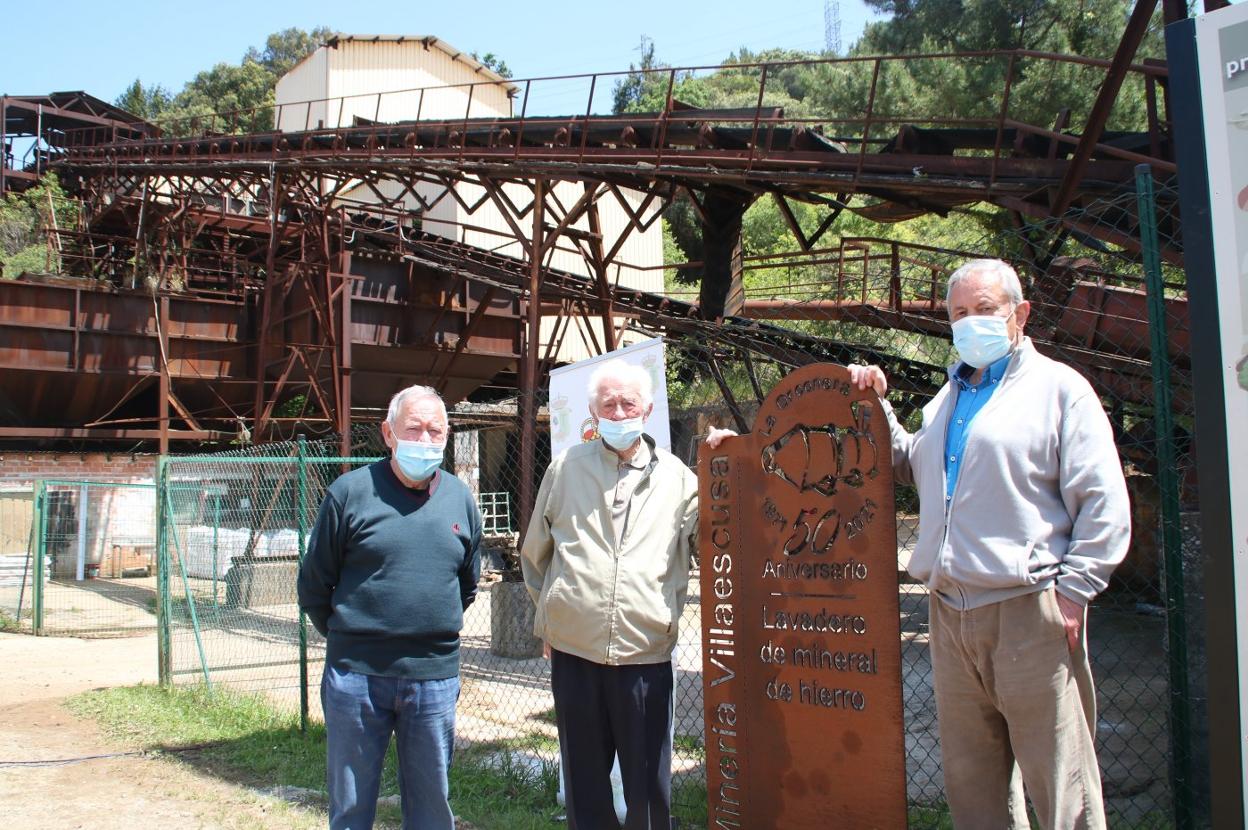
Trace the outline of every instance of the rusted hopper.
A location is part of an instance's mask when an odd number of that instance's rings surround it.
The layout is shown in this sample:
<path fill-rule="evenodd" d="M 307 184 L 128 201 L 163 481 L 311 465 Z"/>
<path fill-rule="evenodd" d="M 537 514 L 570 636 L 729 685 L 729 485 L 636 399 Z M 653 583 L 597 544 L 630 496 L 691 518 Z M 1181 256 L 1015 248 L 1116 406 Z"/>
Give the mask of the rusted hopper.
<path fill-rule="evenodd" d="M 260 304 L 256 291 L 234 298 L 117 287 L 96 279 L 30 276 L 0 282 L 0 440 L 58 439 L 221 442 L 236 440 L 253 427 L 259 400 L 277 434 L 293 432 L 298 423 L 333 422 L 335 377 L 350 377 L 349 404 L 356 417 L 376 417 L 395 390 L 415 382 L 438 384 L 449 402 L 462 400 L 501 373 L 514 371 L 520 345 L 519 302 L 514 296 L 423 269 L 392 256 L 355 257 L 343 285 L 348 286 L 346 348 L 338 348 L 350 364 L 335 363 L 326 346 L 325 326 L 339 327 L 341 320 L 330 320 L 301 283 L 290 286 L 269 323 L 264 366 L 260 367 Z M 161 408 L 162 375 L 167 376 L 168 406 Z"/>

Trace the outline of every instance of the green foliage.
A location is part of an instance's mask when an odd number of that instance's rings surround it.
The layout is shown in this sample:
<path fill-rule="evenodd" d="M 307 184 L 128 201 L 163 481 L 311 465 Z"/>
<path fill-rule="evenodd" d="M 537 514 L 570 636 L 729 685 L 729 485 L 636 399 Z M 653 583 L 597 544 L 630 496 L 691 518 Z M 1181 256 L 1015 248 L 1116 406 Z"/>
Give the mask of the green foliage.
<path fill-rule="evenodd" d="M 705 761 L 705 749 L 702 743 L 700 736 L 696 735 L 676 734 L 673 739 L 673 750 L 676 755 L 681 756 L 692 757 L 700 761 Z"/>
<path fill-rule="evenodd" d="M 641 55 L 640 63 L 635 65 L 630 62 L 629 73 L 624 79 L 616 81 L 613 93 L 613 113 L 618 114 L 629 112 L 654 111 L 663 109 L 665 98 L 665 89 L 659 89 L 665 82 L 664 73 L 650 71 L 663 68 L 664 64 L 659 64 L 655 57 L 655 47 L 652 39 L 643 34 L 639 48 Z"/>
<path fill-rule="evenodd" d="M 1021 49 L 1112 58 L 1132 6 L 1129 0 L 869 0 L 869 5 L 893 17 L 871 25 L 850 53 L 855 56 Z M 821 57 L 817 54 L 782 50 L 742 51 L 729 55 L 721 69 L 707 74 L 665 71 L 652 42 L 643 38 L 640 61 L 615 88 L 615 112 L 653 112 L 664 108 L 669 82 L 677 102 L 708 108 L 753 107 L 758 99 L 764 69 L 739 65 L 767 63 L 763 105 L 784 108 L 786 118 L 811 118 L 829 139 L 843 136 L 848 149 L 855 152 L 862 119 L 873 94 L 873 61 L 791 64 Z M 874 84 L 873 116 L 931 127 L 950 117 L 982 120 L 981 127 L 992 128 L 1000 114 L 1010 61 L 1006 56 L 896 60 L 881 63 Z M 957 209 L 946 216 L 928 215 L 896 224 L 880 224 L 853 213 L 871 199 L 857 196 L 818 245 L 838 248 L 838 238 L 874 237 L 962 250 L 980 251 L 987 240 L 1022 239 L 1022 234 L 1008 234 L 1005 214 L 984 204 Z M 1066 107 L 1074 130 L 1087 116 L 1105 70 L 1036 58 L 1018 58 L 1013 66 L 1008 112 L 1011 118 L 1048 128 Z M 817 297 L 833 266 L 775 264 L 765 268 L 748 261 L 744 284 L 750 297 Z M 743 217 L 743 251 L 747 257 L 795 251 L 799 244 L 774 201 L 764 197 L 753 204 Z M 699 216 L 688 202 L 680 199 L 665 211 L 664 262 L 701 261 L 704 254 Z M 1145 122 L 1144 88 L 1137 77 L 1127 79 L 1109 120 L 1109 129 L 1143 129 Z M 795 219 L 808 237 L 829 213 L 826 206 L 789 203 Z M 667 287 L 678 292 L 698 285 L 702 269 L 693 267 L 667 272 Z M 1159 24 L 1155 24 L 1135 60 L 1163 54 Z M 875 149 L 897 133 L 897 122 L 872 125 L 869 136 Z M 868 344 L 880 338 L 879 332 L 841 330 L 836 333 Z M 830 336 L 826 324 L 798 323 L 797 328 Z M 1022 250 L 999 250 L 998 255 L 1017 258 Z M 931 343 L 916 343 L 913 350 L 935 346 Z M 696 388 L 683 390 L 697 399 Z"/>
<path fill-rule="evenodd" d="M 857 54 L 894 54 L 927 51 L 932 45 L 946 51 L 971 51 L 983 49 L 1029 49 L 1109 58 L 1116 46 L 1133 4 L 1124 0 L 864 0 L 875 11 L 891 15 L 890 19 L 868 25 L 853 51 Z M 1154 36 L 1159 37 L 1159 29 L 1155 27 Z"/>
<path fill-rule="evenodd" d="M 277 405 L 274 412 L 274 416 L 280 418 L 296 418 L 302 416 L 306 409 L 307 405 L 307 393 L 298 393 L 285 401 Z"/>
<path fill-rule="evenodd" d="M 567 825 L 556 818 L 564 811 L 557 804 L 558 771 L 555 762 L 542 760 L 528 751 L 518 751 L 487 744 L 471 747 L 458 753 L 451 771 L 450 800 L 457 815 L 463 817 L 480 830 L 556 830 Z"/>
<path fill-rule="evenodd" d="M 509 78 L 513 77 L 512 71 L 503 59 L 491 52 L 487 52 L 484 56 L 480 56 L 474 51 L 470 55 L 480 63 L 487 68 L 504 78 Z"/>
<path fill-rule="evenodd" d="M 334 33 L 327 27 L 319 27 L 309 31 L 290 27 L 267 37 L 264 49 L 250 47 L 238 64 L 222 62 L 207 70 L 200 72 L 175 95 L 159 86 L 147 88 L 137 79 L 114 103 L 120 107 L 156 123 L 169 133 L 178 134 L 207 130 L 229 133 L 240 133 L 272 129 L 274 96 L 277 80 Z M 214 113 L 228 116 L 212 118 Z"/>
<path fill-rule="evenodd" d="M 211 69 L 198 73 L 175 98 L 172 105 L 160 116 L 159 123 L 175 133 L 183 133 L 197 128 L 220 132 L 239 133 L 272 129 L 272 109 L 277 77 L 263 65 L 247 57 L 240 65 L 220 63 Z M 226 114 L 219 118 L 211 118 L 214 113 Z"/>
<path fill-rule="evenodd" d="M 869 25 L 850 53 L 856 55 L 965 52 L 984 50 L 1019 49 L 1111 59 L 1133 5 L 1129 0 L 867 0 L 868 5 L 893 17 Z M 957 113 L 963 118 L 1000 105 L 1008 63 L 1001 60 L 965 61 L 919 61 L 902 66 L 886 82 L 884 106 L 902 105 L 922 114 Z M 1036 60 L 1022 60 L 1017 64 L 1010 105 L 1013 118 L 1041 125 L 1050 124 L 1063 107 L 1071 108 L 1073 125 L 1085 118 L 1098 90 L 1103 70 Z M 1109 128 L 1138 129 L 1144 124 L 1143 84 L 1129 80 L 1118 98 Z M 1135 61 L 1164 55 L 1160 8 Z M 833 89 L 832 99 L 845 100 Z"/>
<path fill-rule="evenodd" d="M 153 87 L 146 87 L 142 84 L 141 79 L 136 78 L 134 82 L 115 100 L 114 104 L 130 113 L 149 121 L 154 120 L 171 106 L 173 99 L 172 94 L 162 86 L 158 84 Z"/>
<path fill-rule="evenodd" d="M 55 174 L 46 174 L 38 184 L 22 192 L 8 192 L 0 202 L 0 273 L 5 278 L 15 278 L 24 272 L 45 272 L 49 267 L 45 228 L 51 228 L 53 217 L 58 228 L 74 228 L 78 220 L 78 204 L 67 196 Z M 59 264 L 53 259 L 52 270 L 59 270 Z"/>
<path fill-rule="evenodd" d="M 269 35 L 263 50 L 250 47 L 244 57 L 244 62 L 253 62 L 263 67 L 273 75 L 275 81 L 290 70 L 336 33 L 328 27 L 317 27 L 309 31 L 292 27 Z"/>

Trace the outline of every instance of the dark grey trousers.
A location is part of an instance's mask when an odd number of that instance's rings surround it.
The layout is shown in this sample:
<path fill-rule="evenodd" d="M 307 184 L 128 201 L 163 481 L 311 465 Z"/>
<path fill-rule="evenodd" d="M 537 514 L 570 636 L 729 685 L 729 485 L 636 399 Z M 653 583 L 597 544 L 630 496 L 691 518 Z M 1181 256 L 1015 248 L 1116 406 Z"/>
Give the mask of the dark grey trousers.
<path fill-rule="evenodd" d="M 624 830 L 670 830 L 671 772 L 671 734 L 673 711 L 673 674 L 671 661 L 656 664 L 615 666 L 598 664 L 552 649 L 551 678 L 559 736 L 569 830 L 618 830 L 620 826 L 614 811 L 609 777 L 615 754 L 619 756 L 627 814 Z"/>

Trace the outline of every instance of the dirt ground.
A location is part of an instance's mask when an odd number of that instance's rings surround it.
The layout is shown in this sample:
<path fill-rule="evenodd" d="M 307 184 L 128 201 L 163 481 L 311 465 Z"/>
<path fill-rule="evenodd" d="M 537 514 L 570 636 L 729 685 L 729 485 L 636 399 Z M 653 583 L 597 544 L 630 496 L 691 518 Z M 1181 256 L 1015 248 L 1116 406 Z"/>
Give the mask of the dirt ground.
<path fill-rule="evenodd" d="M 122 756 L 83 760 L 91 756 L 112 755 L 136 749 L 107 741 L 93 723 L 73 716 L 62 704 L 66 697 L 94 688 L 156 682 L 155 636 L 101 640 L 45 638 L 0 633 L 0 782 L 5 827 L 56 830 L 130 830 L 135 827 L 156 827 L 291 830 L 324 827 L 324 812 L 299 807 L 207 775 L 169 757 Z M 41 766 L 31 762 L 64 761 L 68 763 Z"/>

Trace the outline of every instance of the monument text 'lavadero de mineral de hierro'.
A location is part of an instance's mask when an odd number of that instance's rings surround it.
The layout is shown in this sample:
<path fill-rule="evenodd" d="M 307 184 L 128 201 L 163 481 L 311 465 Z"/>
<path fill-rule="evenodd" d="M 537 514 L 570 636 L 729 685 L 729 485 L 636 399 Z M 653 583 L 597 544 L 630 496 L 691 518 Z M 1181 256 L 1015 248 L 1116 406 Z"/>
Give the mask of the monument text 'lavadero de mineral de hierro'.
<path fill-rule="evenodd" d="M 709 828 L 795 829 L 833 826 L 845 828 L 905 827 L 906 813 L 895 511 L 888 423 L 875 392 L 853 389 L 844 367 L 820 363 L 796 370 L 779 383 L 761 406 L 750 434 L 727 440 L 713 451 L 703 446 L 699 460 L 701 597 Z"/>

